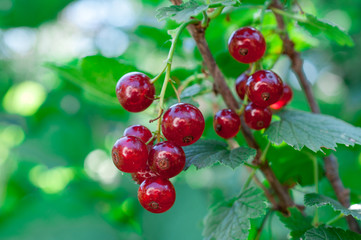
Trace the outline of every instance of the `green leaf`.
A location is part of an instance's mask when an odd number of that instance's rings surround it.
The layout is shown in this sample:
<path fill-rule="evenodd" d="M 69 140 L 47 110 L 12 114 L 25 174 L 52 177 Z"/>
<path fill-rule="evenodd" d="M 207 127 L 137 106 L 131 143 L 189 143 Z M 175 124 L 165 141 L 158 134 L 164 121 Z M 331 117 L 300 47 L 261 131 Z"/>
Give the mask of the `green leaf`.
<path fill-rule="evenodd" d="M 164 19 L 171 18 L 178 22 L 184 22 L 190 19 L 190 17 L 195 16 L 209 8 L 207 7 L 209 6 L 203 2 L 205 1 L 197 0 L 191 0 L 187 2 L 180 5 L 175 6 L 165 7 L 157 9 L 157 13 L 156 16 L 158 20 L 159 21 L 166 20 Z"/>
<path fill-rule="evenodd" d="M 217 162 L 219 162 L 234 169 L 241 164 L 254 158 L 256 154 L 256 150 L 248 147 L 241 147 L 231 150 L 228 149 L 228 145 L 224 142 L 219 141 L 215 140 L 199 140 L 194 144 L 187 146 L 183 148 L 185 152 L 186 156 L 186 164 L 185 169 L 188 169 L 192 164 L 198 169 L 213 165 Z"/>
<path fill-rule="evenodd" d="M 324 226 L 319 226 L 321 227 L 311 229 L 306 232 L 305 235 L 305 240 L 359 240 L 361 239 L 361 235 L 355 233 L 348 230 L 346 231 L 342 229 L 338 228 L 332 228 L 330 227 L 328 228 Z"/>
<path fill-rule="evenodd" d="M 302 149 L 305 146 L 315 152 L 322 150 L 321 148 L 333 149 L 334 151 L 337 144 L 343 144 L 347 146 L 353 146 L 356 144 L 361 144 L 361 128 L 355 127 L 339 119 L 330 116 L 319 114 L 315 114 L 302 111 L 290 110 L 280 111 L 279 114 L 281 120 L 272 123 L 265 133 L 271 142 L 278 145 L 284 142 L 298 150 Z"/>
<path fill-rule="evenodd" d="M 206 90 L 206 89 L 204 85 L 197 84 L 195 84 L 191 86 L 184 89 L 181 94 L 180 97 L 183 98 L 193 97 L 199 94 L 203 91 Z"/>
<path fill-rule="evenodd" d="M 230 200 L 222 203 L 212 208 L 204 220 L 204 225 L 203 236 L 207 239 L 225 240 L 236 239 L 241 239 L 239 240 L 247 239 L 250 227 L 250 218 L 257 218 L 265 214 L 265 211 L 267 206 L 262 193 L 259 189 L 253 188 L 249 188 L 242 192 L 239 197 Z"/>
<path fill-rule="evenodd" d="M 352 39 L 347 33 L 343 31 L 338 27 L 330 23 L 325 22 L 318 19 L 314 16 L 306 13 L 305 15 L 306 17 L 305 21 L 299 21 L 298 24 L 303 27 L 313 35 L 317 34 L 322 33 L 326 35 L 328 39 L 334 40 L 336 42 L 340 45 L 345 46 L 343 45 L 350 46 L 350 47 L 354 46 L 354 43 Z"/>
<path fill-rule="evenodd" d="M 30 1 L 26 0 L 10 0 L 8 1 L 0 1 L 0 28 L 11 28 L 24 26 L 31 27 L 36 27 L 45 22 L 55 19 L 58 15 L 67 5 L 74 0 L 51 0 L 53 1 L 34 0 Z"/>
<path fill-rule="evenodd" d="M 220 161 L 221 163 L 234 169 L 245 162 L 252 160 L 253 160 L 256 155 L 256 150 L 248 147 L 239 147 L 230 151 L 229 156 L 222 159 L 220 159 Z"/>
<path fill-rule="evenodd" d="M 361 220 L 361 209 L 354 209 L 354 210 L 347 208 L 343 206 L 337 201 L 333 199 L 326 196 L 314 193 L 304 195 L 305 205 L 312 206 L 316 206 L 318 207 L 326 205 L 330 205 L 335 211 L 339 211 L 345 215 L 351 215 L 356 218 L 360 220 Z"/>
<path fill-rule="evenodd" d="M 169 7 L 165 7 L 157 9 L 156 19 L 157 17 L 158 21 L 161 21 L 170 18 L 178 22 L 179 23 L 188 21 L 192 16 L 196 16 L 210 7 L 212 7 L 216 5 L 219 6 L 228 6 L 235 5 L 237 4 L 235 0 L 213 1 L 212 0 L 211 4 L 206 4 L 205 0 L 191 0 L 189 1 L 184 3 L 180 5 L 174 5 Z"/>
<path fill-rule="evenodd" d="M 59 75 L 63 77 L 67 80 L 77 85 L 83 89 L 87 93 L 89 93 L 106 101 L 113 104 L 118 104 L 115 92 L 115 87 L 117 82 L 120 77 L 129 72 L 137 71 L 138 70 L 134 67 L 125 63 L 120 62 L 115 59 L 102 57 L 103 56 L 89 56 L 81 59 L 77 67 L 71 66 L 58 66 L 51 64 L 46 65 L 52 69 L 56 71 Z"/>
<path fill-rule="evenodd" d="M 289 208 L 290 214 L 289 218 L 280 213 L 276 213 L 279 217 L 281 222 L 284 223 L 287 228 L 291 230 L 290 235 L 292 239 L 297 240 L 301 238 L 307 230 L 312 228 L 312 218 L 310 217 L 305 216 L 296 208 Z"/>

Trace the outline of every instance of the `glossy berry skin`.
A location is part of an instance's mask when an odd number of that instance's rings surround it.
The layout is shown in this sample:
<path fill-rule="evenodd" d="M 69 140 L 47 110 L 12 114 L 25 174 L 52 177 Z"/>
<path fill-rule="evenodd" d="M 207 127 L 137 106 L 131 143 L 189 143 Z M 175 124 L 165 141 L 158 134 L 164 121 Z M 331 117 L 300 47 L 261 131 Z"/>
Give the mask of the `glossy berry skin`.
<path fill-rule="evenodd" d="M 182 148 L 178 146 L 171 142 L 166 141 L 156 144 L 149 153 L 148 164 L 151 170 L 160 176 L 164 178 L 171 178 L 177 175 L 184 169 L 185 163 L 185 154 Z"/>
<path fill-rule="evenodd" d="M 246 123 L 249 127 L 253 129 L 258 130 L 265 128 L 266 128 L 270 125 L 272 118 L 272 113 L 268 107 L 265 108 L 257 106 L 253 103 L 249 103 L 246 107 L 244 113 L 244 118 Z"/>
<path fill-rule="evenodd" d="M 237 94 L 240 98 L 241 100 L 245 100 L 244 99 L 246 92 L 246 84 L 249 77 L 250 76 L 244 73 L 240 75 L 236 80 L 235 86 Z"/>
<path fill-rule="evenodd" d="M 145 143 L 147 143 L 152 137 L 153 136 L 151 132 L 147 127 L 140 125 L 133 125 L 127 128 L 126 128 L 123 134 L 125 136 L 133 136 L 138 138 L 144 142 Z M 155 139 L 154 139 L 147 145 L 149 151 L 152 147 Z"/>
<path fill-rule="evenodd" d="M 131 173 L 132 178 L 137 184 L 141 184 L 144 180 L 150 178 L 158 176 L 154 173 L 154 172 L 150 170 L 149 166 L 146 166 L 146 168 L 137 172 L 133 173 Z"/>
<path fill-rule="evenodd" d="M 266 107 L 272 104 L 277 102 L 281 97 L 283 93 L 283 83 L 280 77 L 275 73 L 271 71 L 267 70 L 261 70 L 256 72 L 248 78 L 247 85 L 246 83 L 248 97 L 251 102 L 260 107 Z"/>
<path fill-rule="evenodd" d="M 291 88 L 288 85 L 284 84 L 283 93 L 283 94 L 279 101 L 278 101 L 270 106 L 271 108 L 276 110 L 280 109 L 286 105 L 290 102 L 293 96 L 293 92 Z"/>
<path fill-rule="evenodd" d="M 223 138 L 227 139 L 236 136 L 240 129 L 240 125 L 241 123 L 240 118 L 237 114 L 237 113 L 230 109 L 222 109 L 215 114 L 213 124 L 215 130 L 218 135 Z"/>
<path fill-rule="evenodd" d="M 122 106 L 126 110 L 130 112 L 140 112 L 146 109 L 150 106 L 154 99 L 155 90 L 154 85 L 150 82 L 150 78 L 143 73 L 135 72 L 131 72 L 121 77 L 117 83 L 116 88 L 116 94 L 119 101 Z"/>
<path fill-rule="evenodd" d="M 202 114 L 199 109 L 192 105 L 187 103 L 179 103 L 172 106 L 164 113 L 162 121 L 162 131 L 167 140 L 172 142 L 179 146 L 185 146 L 190 145 L 194 143 L 201 137 L 205 127 L 205 123 L 204 118 Z"/>
<path fill-rule="evenodd" d="M 242 63 L 252 63 L 257 61 L 264 55 L 266 47 L 266 43 L 263 35 L 259 31 L 254 28 L 250 27 L 243 27 L 233 32 L 229 39 L 228 43 L 228 47 L 229 51 L 233 58 Z"/>
<path fill-rule="evenodd" d="M 113 147 L 112 152 L 112 158 L 115 165 L 120 171 L 130 173 L 136 172 L 142 169 L 145 169 L 146 167 L 148 156 L 148 152 L 147 147 L 143 141 L 136 137 L 132 136 L 126 136 L 117 140 Z"/>
<path fill-rule="evenodd" d="M 175 190 L 171 182 L 167 179 L 159 177 L 152 177 L 154 178 L 149 178 L 142 182 L 138 190 L 138 199 L 141 205 L 147 210 L 153 213 L 162 213 L 170 209 L 173 205 L 175 201 L 176 195 Z"/>

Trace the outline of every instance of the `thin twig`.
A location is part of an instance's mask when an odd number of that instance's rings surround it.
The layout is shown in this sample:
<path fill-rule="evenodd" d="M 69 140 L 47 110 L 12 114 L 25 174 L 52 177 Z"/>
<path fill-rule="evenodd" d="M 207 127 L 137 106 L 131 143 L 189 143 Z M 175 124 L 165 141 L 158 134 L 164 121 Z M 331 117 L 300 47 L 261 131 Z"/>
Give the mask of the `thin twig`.
<path fill-rule="evenodd" d="M 232 109 L 235 111 L 240 107 L 236 99 L 233 95 L 228 86 L 223 75 L 215 61 L 214 57 L 210 51 L 208 44 L 205 38 L 205 29 L 199 24 L 190 24 L 187 28 L 191 35 L 195 41 L 198 48 L 202 56 L 204 62 L 214 80 L 214 88 L 217 93 L 221 94 L 228 108 Z M 261 157 L 262 152 L 260 148 L 254 138 L 250 130 L 246 125 L 243 118 L 241 118 L 241 130 L 249 146 L 257 150 L 257 154 L 254 163 L 260 167 L 260 169 L 271 186 L 274 192 L 277 196 L 278 202 L 274 207 L 276 209 L 280 211 L 285 214 L 289 214 L 287 208 L 295 205 L 288 191 L 279 181 L 266 160 L 263 164 L 259 160 L 260 155 Z M 170 0 L 173 4 L 178 5 L 183 2 L 180 0 Z"/>
<path fill-rule="evenodd" d="M 307 99 L 312 112 L 315 113 L 320 113 L 320 108 L 314 97 L 311 86 L 307 79 L 303 70 L 303 61 L 299 53 L 295 50 L 294 45 L 287 34 L 283 17 L 279 13 L 274 12 L 278 26 L 282 33 L 280 36 L 283 42 L 284 53 L 288 56 L 291 61 L 292 65 L 292 69 L 297 77 L 303 89 Z M 348 207 L 350 206 L 350 195 L 349 190 L 345 188 L 341 180 L 339 175 L 337 159 L 333 154 L 324 158 L 326 176 L 330 182 L 336 194 L 338 200 L 343 206 Z M 356 232 L 361 233 L 360 227 L 355 219 L 351 216 L 347 216 L 346 219 L 351 230 Z M 272 7 L 283 10 L 283 6 L 279 0 L 273 0 Z"/>

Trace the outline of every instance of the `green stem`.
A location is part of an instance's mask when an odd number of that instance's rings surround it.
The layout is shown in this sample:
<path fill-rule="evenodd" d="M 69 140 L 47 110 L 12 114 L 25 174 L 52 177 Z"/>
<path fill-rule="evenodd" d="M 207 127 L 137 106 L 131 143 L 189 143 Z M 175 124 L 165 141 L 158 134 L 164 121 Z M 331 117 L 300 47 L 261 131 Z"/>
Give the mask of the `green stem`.
<path fill-rule="evenodd" d="M 184 89 L 193 81 L 197 79 L 204 79 L 206 77 L 205 74 L 201 73 L 193 75 L 192 75 L 184 80 L 178 90 L 179 94 L 181 94 Z"/>
<path fill-rule="evenodd" d="M 256 62 L 252 64 L 250 73 L 248 74 L 250 75 L 254 74 L 257 68 L 257 62 Z"/>
<path fill-rule="evenodd" d="M 263 26 L 263 22 L 265 13 L 266 13 L 266 9 L 268 8 L 271 3 L 271 1 L 269 1 L 265 3 L 261 10 L 260 19 L 260 24 L 258 28 L 259 31 L 261 31 Z"/>
<path fill-rule="evenodd" d="M 262 231 L 269 216 L 271 215 L 272 211 L 273 210 L 269 210 L 264 217 L 262 221 L 261 225 L 257 230 L 257 234 L 255 238 L 253 239 L 255 240 L 259 240 L 261 236 L 262 232 Z"/>
<path fill-rule="evenodd" d="M 255 169 L 259 169 L 259 167 L 248 163 L 246 162 L 244 163 L 243 164 L 250 168 Z"/>
<path fill-rule="evenodd" d="M 175 35 L 172 40 L 172 44 L 170 50 L 168 54 L 167 63 L 165 69 L 166 73 L 159 98 L 160 99 L 159 104 L 159 113 L 158 111 L 159 116 L 161 115 L 163 111 L 164 99 L 165 94 L 168 83 L 170 80 L 171 68 L 174 54 L 176 45 L 179 38 L 182 32 L 189 24 L 197 23 L 200 21 L 195 19 L 184 23 L 179 27 Z M 157 137 L 157 141 L 160 142 L 160 138 L 161 136 L 160 132 L 161 126 L 161 116 L 158 120 Z"/>
<path fill-rule="evenodd" d="M 246 106 L 247 106 L 248 96 L 249 95 L 245 94 L 243 102 L 241 107 L 236 113 L 240 116 L 242 115 L 244 111 Z"/>
<path fill-rule="evenodd" d="M 272 142 L 268 141 L 267 145 L 262 153 L 261 157 L 260 158 L 261 163 L 264 163 L 265 162 L 267 153 L 271 144 L 271 143 Z"/>
<path fill-rule="evenodd" d="M 155 77 L 153 79 L 152 78 L 150 82 L 153 84 L 157 81 L 166 70 L 167 68 L 167 64 L 166 64 L 162 71 Z"/>
<path fill-rule="evenodd" d="M 297 20 L 295 21 L 306 23 L 306 22 L 309 23 L 309 21 L 303 17 L 301 17 L 298 15 L 284 11 L 280 9 L 276 8 L 272 8 L 274 7 L 270 8 L 272 11 L 276 13 L 292 19 Z"/>
<path fill-rule="evenodd" d="M 246 181 L 246 182 L 243 187 L 242 190 L 242 192 L 249 187 L 250 184 L 258 169 L 259 168 L 254 168 L 256 169 L 253 169 Z"/>
<path fill-rule="evenodd" d="M 203 11 L 202 13 L 203 17 L 201 24 L 202 27 L 205 28 L 208 26 L 208 16 L 206 12 L 207 11 Z"/>
<path fill-rule="evenodd" d="M 216 8 L 214 11 L 208 14 L 209 19 L 214 19 L 219 16 L 222 12 L 224 8 L 224 6 L 223 6 Z"/>
<path fill-rule="evenodd" d="M 330 220 L 325 224 L 327 225 L 331 225 L 344 217 L 344 215 L 345 214 L 341 213 L 340 214 Z"/>
<path fill-rule="evenodd" d="M 317 193 L 319 192 L 318 181 L 318 165 L 317 158 L 314 156 L 312 156 L 313 166 L 313 171 L 315 188 L 315 192 Z M 316 226 L 318 226 L 319 221 L 319 217 L 318 208 L 316 208 L 315 211 L 314 219 L 313 220 L 313 224 Z"/>

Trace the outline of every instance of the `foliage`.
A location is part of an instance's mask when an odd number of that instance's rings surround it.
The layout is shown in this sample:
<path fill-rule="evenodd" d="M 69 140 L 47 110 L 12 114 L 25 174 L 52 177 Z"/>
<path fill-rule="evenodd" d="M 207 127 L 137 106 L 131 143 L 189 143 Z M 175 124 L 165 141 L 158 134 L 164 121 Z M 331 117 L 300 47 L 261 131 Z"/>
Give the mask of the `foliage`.
<path fill-rule="evenodd" d="M 199 141 L 191 145 L 183 148 L 186 154 L 186 169 L 193 165 L 198 169 L 213 165 L 217 162 L 219 162 L 234 169 L 243 163 L 248 161 L 254 159 L 256 152 L 255 150 L 248 147 L 241 147 L 230 150 L 228 150 L 228 146 L 226 143 L 214 140 L 199 140 Z"/>
<path fill-rule="evenodd" d="M 319 207 L 325 205 L 330 205 L 335 211 L 339 211 L 345 215 L 351 215 L 357 219 L 361 219 L 361 209 L 355 209 L 353 210 L 349 208 L 347 208 L 343 206 L 337 201 L 329 197 L 314 193 L 310 193 L 305 195 L 305 205 Z"/>
<path fill-rule="evenodd" d="M 212 208 L 205 218 L 204 223 L 205 227 L 203 233 L 204 239 L 246 239 L 248 236 L 248 231 L 250 227 L 250 218 L 256 218 L 265 214 L 265 210 L 266 206 L 264 200 L 260 191 L 254 188 L 249 188 L 242 192 L 240 196 L 228 201 L 220 203 L 220 204 Z"/>
<path fill-rule="evenodd" d="M 282 56 L 283 49 L 279 31 L 272 9 L 265 11 L 271 1 L 257 0 L 190 0 L 177 7 L 164 0 L 121 1 L 132 2 L 134 19 L 128 16 L 133 25 L 124 27 L 99 13 L 105 9 L 97 9 L 103 22 L 85 29 L 82 36 L 80 26 L 71 25 L 68 29 L 62 10 L 66 7 L 72 7 L 71 0 L 41 1 L 9 0 L 0 3 L 0 101 L 0 205 L 1 239 L 72 239 L 75 235 L 80 239 L 104 238 L 109 239 L 200 239 L 202 231 L 205 239 L 248 239 L 261 230 L 260 239 L 286 239 L 287 234 L 292 239 L 360 239 L 359 235 L 348 231 L 345 221 L 338 221 L 326 226 L 336 211 L 360 219 L 360 210 L 344 207 L 337 201 L 325 175 L 321 158 L 332 149 L 338 157 L 342 181 L 351 192 L 351 205 L 360 204 L 361 190 L 356 178 L 360 173 L 361 114 L 359 57 L 360 53 L 361 3 L 355 0 L 350 2 L 298 1 L 305 14 L 301 13 L 295 1 L 282 1 L 286 6 L 281 12 L 291 39 L 306 62 L 319 70 L 315 77 L 309 67 L 304 69 L 309 79 L 318 77 L 313 88 L 324 115 L 309 114 L 304 96 L 291 76 L 288 64 Z M 271 126 L 264 131 L 250 132 L 256 139 L 275 176 L 305 209 L 289 208 L 289 216 L 278 212 L 278 219 L 264 217 L 266 222 L 262 229 L 262 220 L 270 204 L 265 198 L 260 188 L 253 183 L 239 194 L 241 183 L 251 181 L 253 172 L 272 196 L 276 195 L 271 183 L 261 175 L 260 166 L 252 166 L 257 151 L 249 146 L 241 133 L 235 139 L 239 146 L 233 141 L 221 141 L 213 131 L 213 112 L 225 106 L 221 98 L 213 95 L 213 80 L 189 34 L 183 31 L 176 46 L 170 75 L 175 87 L 181 89 L 180 100 L 199 106 L 205 116 L 206 126 L 202 139 L 195 144 L 184 148 L 186 155 L 186 171 L 173 180 L 178 196 L 173 210 L 161 215 L 152 215 L 143 211 L 137 202 L 135 188 L 129 175 L 120 175 L 112 166 L 109 150 L 116 139 L 121 136 L 124 128 L 136 122 L 157 129 L 148 121 L 158 116 L 155 106 L 143 113 L 129 114 L 120 108 L 114 93 L 115 82 L 126 73 L 139 70 L 152 78 L 158 75 L 165 65 L 169 48 L 182 24 L 192 18 L 202 21 L 205 13 L 212 17 L 206 30 L 206 39 L 214 58 L 231 89 L 237 76 L 250 69 L 250 65 L 239 63 L 230 57 L 226 46 L 229 35 L 237 28 L 249 25 L 262 30 L 267 42 L 266 55 L 259 64 L 264 68 L 274 68 L 294 90 L 294 99 L 286 109 L 276 113 Z M 126 51 L 120 56 L 104 57 L 98 48 L 103 40 L 101 34 L 110 30 L 123 32 L 129 41 Z M 25 30 L 35 31 L 37 44 L 27 52 L 17 52 L 12 49 L 19 42 L 25 46 L 26 38 L 11 40 L 12 45 L 7 45 L 13 32 Z M 165 93 L 165 107 L 178 101 L 170 84 Z M 64 45 L 54 46 L 44 35 L 64 36 Z M 53 52 L 78 52 L 74 59 L 49 55 Z M 9 110 L 14 104 L 20 109 L 35 109 L 28 115 Z M 22 90 L 21 86 L 25 80 L 36 84 L 35 90 Z M 349 28 L 345 30 L 329 21 L 330 17 L 345 27 L 349 18 Z M 155 84 L 157 95 L 161 90 L 163 82 L 159 79 Z M 112 39 L 106 43 L 112 45 L 125 44 Z M 314 190 L 316 178 L 320 194 L 309 192 Z M 219 16 L 211 16 L 215 9 L 222 10 Z M 318 218 L 312 218 L 311 210 L 319 213 Z M 67 50 L 67 45 L 72 45 L 72 51 Z M 320 208 L 328 204 L 333 208 Z M 80 42 L 74 45 L 73 38 Z M 302 203 L 303 192 L 307 192 Z M 268 142 L 272 143 L 266 151 Z"/>
<path fill-rule="evenodd" d="M 349 146 L 353 146 L 361 143 L 361 128 L 357 128 L 347 123 L 333 117 L 329 116 L 298 111 L 287 110 L 279 113 L 281 120 L 273 122 L 265 133 L 269 137 L 270 141 L 276 144 L 280 144 L 284 141 L 298 150 L 302 149 L 305 146 L 315 152 L 321 150 L 324 148 L 335 150 L 337 143 Z"/>

